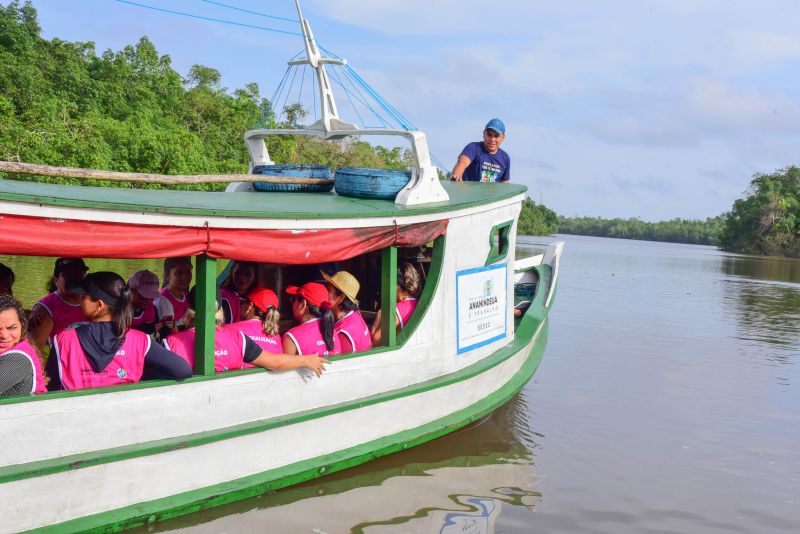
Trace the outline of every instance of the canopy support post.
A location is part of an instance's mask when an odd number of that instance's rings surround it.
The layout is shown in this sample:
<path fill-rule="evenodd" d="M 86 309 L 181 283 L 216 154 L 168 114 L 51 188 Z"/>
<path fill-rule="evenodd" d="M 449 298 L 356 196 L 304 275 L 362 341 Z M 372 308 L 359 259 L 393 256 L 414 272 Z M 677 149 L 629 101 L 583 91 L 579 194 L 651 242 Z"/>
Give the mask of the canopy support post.
<path fill-rule="evenodd" d="M 397 344 L 396 327 L 396 305 L 397 283 L 397 246 L 391 246 L 381 250 L 381 339 L 384 346 L 394 346 Z"/>
<path fill-rule="evenodd" d="M 195 374 L 208 376 L 215 374 L 215 359 L 214 340 L 216 324 L 215 316 L 216 312 L 216 259 L 203 254 L 196 257 L 196 311 L 195 362 Z"/>

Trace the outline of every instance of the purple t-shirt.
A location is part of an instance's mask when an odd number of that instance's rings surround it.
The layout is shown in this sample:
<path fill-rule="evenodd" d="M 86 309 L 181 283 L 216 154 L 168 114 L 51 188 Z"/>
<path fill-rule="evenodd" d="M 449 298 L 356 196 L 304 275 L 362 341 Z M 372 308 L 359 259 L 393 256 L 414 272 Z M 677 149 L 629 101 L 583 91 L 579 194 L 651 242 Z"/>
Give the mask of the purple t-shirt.
<path fill-rule="evenodd" d="M 499 148 L 496 154 L 490 154 L 485 148 L 483 142 L 474 142 L 467 144 L 460 154 L 470 158 L 470 163 L 465 170 L 462 177 L 463 181 L 500 182 L 504 182 L 510 180 L 510 157 L 506 152 Z"/>

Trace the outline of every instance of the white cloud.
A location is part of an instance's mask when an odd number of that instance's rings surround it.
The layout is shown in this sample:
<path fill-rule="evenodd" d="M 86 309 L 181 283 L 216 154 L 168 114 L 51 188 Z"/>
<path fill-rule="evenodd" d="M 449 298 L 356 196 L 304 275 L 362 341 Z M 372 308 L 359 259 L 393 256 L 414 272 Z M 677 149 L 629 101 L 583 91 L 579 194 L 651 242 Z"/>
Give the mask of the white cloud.
<path fill-rule="evenodd" d="M 727 133 L 750 135 L 754 134 L 763 135 L 773 134 L 778 135 L 800 135 L 800 103 L 783 94 L 737 86 L 710 78 L 698 78 L 693 81 L 689 94 L 689 103 L 692 111 L 698 115 L 700 124 L 716 129 L 716 134 Z"/>
<path fill-rule="evenodd" d="M 793 33 L 789 35 L 771 32 L 757 31 L 736 31 L 731 38 L 732 44 L 737 57 L 749 63 L 760 64 L 778 62 L 788 60 L 800 60 L 800 37 Z"/>

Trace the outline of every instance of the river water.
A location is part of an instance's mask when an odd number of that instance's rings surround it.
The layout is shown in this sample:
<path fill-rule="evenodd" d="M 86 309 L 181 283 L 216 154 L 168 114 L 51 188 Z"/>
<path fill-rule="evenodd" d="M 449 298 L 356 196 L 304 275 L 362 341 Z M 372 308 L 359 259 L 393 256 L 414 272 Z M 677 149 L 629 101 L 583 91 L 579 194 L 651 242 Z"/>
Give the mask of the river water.
<path fill-rule="evenodd" d="M 206 532 L 350 532 L 661 533 L 800 532 L 800 267 L 800 261 L 726 254 L 709 247 L 560 235 L 566 241 L 558 293 L 550 318 L 549 345 L 537 374 L 512 402 L 474 425 L 430 443 L 301 485 L 157 525 L 150 530 Z M 548 240 L 521 238 L 521 251 Z"/>

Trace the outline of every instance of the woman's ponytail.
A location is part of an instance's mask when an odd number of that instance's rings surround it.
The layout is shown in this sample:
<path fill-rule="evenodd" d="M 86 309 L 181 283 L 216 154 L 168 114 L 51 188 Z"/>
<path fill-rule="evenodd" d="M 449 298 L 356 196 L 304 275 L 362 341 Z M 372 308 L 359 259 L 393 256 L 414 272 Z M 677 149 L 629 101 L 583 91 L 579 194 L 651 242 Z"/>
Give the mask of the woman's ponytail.
<path fill-rule="evenodd" d="M 326 301 L 321 303 L 319 307 L 315 306 L 306 300 L 308 310 L 312 315 L 321 319 L 320 324 L 320 331 L 326 346 L 329 351 L 334 349 L 333 329 L 335 321 L 331 304 Z"/>
<path fill-rule="evenodd" d="M 334 350 L 334 344 L 333 331 L 335 320 L 333 314 L 332 307 L 329 302 L 325 301 L 319 307 L 321 314 L 321 331 L 325 344 L 329 351 Z"/>
<path fill-rule="evenodd" d="M 132 302 L 132 291 L 126 283 L 121 289 L 119 298 L 116 307 L 112 308 L 112 321 L 114 325 L 114 331 L 118 338 L 123 338 L 129 329 L 133 319 Z"/>

